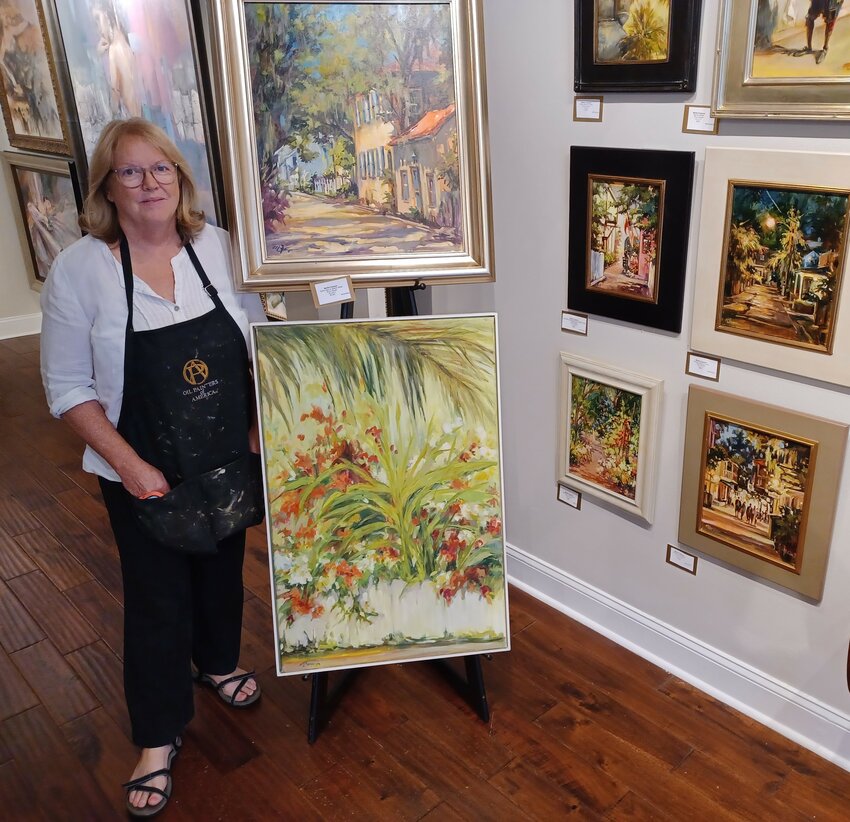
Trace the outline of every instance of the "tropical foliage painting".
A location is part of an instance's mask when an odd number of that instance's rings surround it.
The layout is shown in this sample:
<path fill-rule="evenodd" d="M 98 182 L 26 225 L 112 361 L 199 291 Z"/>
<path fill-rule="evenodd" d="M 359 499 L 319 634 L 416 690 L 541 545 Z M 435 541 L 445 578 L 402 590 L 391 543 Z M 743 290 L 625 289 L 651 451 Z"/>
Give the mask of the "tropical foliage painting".
<path fill-rule="evenodd" d="M 507 626 L 494 316 L 269 325 L 255 327 L 261 419 L 280 674 L 507 649 Z"/>
<path fill-rule="evenodd" d="M 663 208 L 664 181 L 650 181 L 601 177 L 591 175 L 589 179 L 590 215 L 590 247 L 588 255 L 587 287 L 592 290 L 609 292 L 616 296 L 657 302 L 658 288 L 659 243 Z"/>
<path fill-rule="evenodd" d="M 799 570 L 802 558 L 803 532 L 810 489 L 810 478 L 814 470 L 814 447 L 812 443 L 794 440 L 786 436 L 707 414 L 706 419 L 703 466 L 704 493 L 699 516 L 698 531 L 733 547 L 795 571 Z"/>
<path fill-rule="evenodd" d="M 665 61 L 669 59 L 670 43 L 670 0 L 596 0 L 596 63 L 644 63 Z"/>
<path fill-rule="evenodd" d="M 827 351 L 831 350 L 844 257 L 850 196 L 848 192 L 820 189 L 772 187 L 730 183 L 727 233 L 720 289 L 717 329 L 774 342 Z"/>
<path fill-rule="evenodd" d="M 391 256 L 418 253 L 457 253 L 464 248 L 451 6 L 446 2 L 408 4 L 378 3 L 277 3 L 245 3 L 244 12 L 250 70 L 251 95 L 261 187 L 266 253 L 269 258 Z"/>
<path fill-rule="evenodd" d="M 569 446 L 569 473 L 581 478 L 628 500 L 636 500 L 642 395 L 572 373 L 570 393 Z"/>
<path fill-rule="evenodd" d="M 850 78 L 850 65 L 847 61 L 847 44 L 850 34 L 850 4 L 845 5 L 843 0 L 811 0 L 807 3 L 796 0 L 774 0 L 767 2 L 753 0 L 751 14 L 755 15 L 751 72 L 752 78 L 775 79 L 781 78 L 812 82 L 829 78 Z"/>

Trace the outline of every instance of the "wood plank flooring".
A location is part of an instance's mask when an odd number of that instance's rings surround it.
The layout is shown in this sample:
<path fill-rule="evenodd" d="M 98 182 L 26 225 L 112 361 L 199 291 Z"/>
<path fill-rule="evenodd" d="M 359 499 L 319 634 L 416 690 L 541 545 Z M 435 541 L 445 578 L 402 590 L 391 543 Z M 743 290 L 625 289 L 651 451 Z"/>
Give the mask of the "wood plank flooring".
<path fill-rule="evenodd" d="M 547 820 L 566 817 L 593 820 L 850 820 L 850 775 L 515 589 L 511 595 L 513 650 L 483 663 L 493 717 L 488 725 L 479 721 L 431 666 L 417 663 L 364 670 L 315 746 L 306 742 L 309 682 L 274 676 L 270 603 L 264 533 L 256 528 L 249 536 L 245 573 L 244 666 L 258 669 L 265 696 L 256 709 L 231 711 L 208 690 L 196 692 L 196 715 L 174 768 L 175 791 L 162 820 Z M 12 820 L 107 820 L 124 818 L 121 785 L 135 765 L 122 692 L 121 572 L 95 482 L 78 468 L 82 447 L 66 427 L 47 414 L 38 373 L 38 337 L 0 341 L 0 816 Z"/>

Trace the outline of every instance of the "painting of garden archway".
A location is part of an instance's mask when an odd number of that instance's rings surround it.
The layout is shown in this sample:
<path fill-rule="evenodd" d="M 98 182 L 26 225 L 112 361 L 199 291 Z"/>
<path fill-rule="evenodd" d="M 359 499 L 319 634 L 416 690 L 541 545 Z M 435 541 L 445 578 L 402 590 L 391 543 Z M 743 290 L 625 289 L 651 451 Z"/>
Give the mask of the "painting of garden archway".
<path fill-rule="evenodd" d="M 495 316 L 482 316 L 290 323 L 254 326 L 254 336 L 275 621 L 276 652 L 279 675 L 508 650 Z"/>

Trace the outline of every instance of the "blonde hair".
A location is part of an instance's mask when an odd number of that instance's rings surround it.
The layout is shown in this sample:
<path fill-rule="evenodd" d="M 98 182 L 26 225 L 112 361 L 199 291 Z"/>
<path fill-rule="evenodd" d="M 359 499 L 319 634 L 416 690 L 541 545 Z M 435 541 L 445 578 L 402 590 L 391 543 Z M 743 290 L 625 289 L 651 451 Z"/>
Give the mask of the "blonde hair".
<path fill-rule="evenodd" d="M 113 120 L 103 129 L 96 145 L 89 167 L 89 187 L 80 221 L 81 227 L 95 237 L 111 245 L 118 241 L 121 231 L 116 207 L 107 197 L 109 183 L 113 168 L 114 154 L 119 142 L 126 137 L 136 137 L 144 140 L 161 151 L 167 160 L 178 166 L 179 195 L 176 217 L 176 225 L 179 236 L 184 243 L 191 242 L 205 225 L 205 215 L 196 205 L 196 188 L 190 167 L 182 154 L 173 142 L 161 128 L 140 117 L 135 117 L 124 120 Z"/>

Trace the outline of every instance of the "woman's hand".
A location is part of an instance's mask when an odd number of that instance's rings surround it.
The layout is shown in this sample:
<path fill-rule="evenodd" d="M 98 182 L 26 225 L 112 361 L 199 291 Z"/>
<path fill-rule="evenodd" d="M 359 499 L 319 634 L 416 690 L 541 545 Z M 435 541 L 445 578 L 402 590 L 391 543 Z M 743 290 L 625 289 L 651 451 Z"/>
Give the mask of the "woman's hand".
<path fill-rule="evenodd" d="M 155 492 L 162 494 L 166 493 L 171 489 L 163 474 L 154 466 L 139 458 L 119 471 L 119 475 L 126 490 L 133 496 L 139 498 L 145 498 Z"/>

